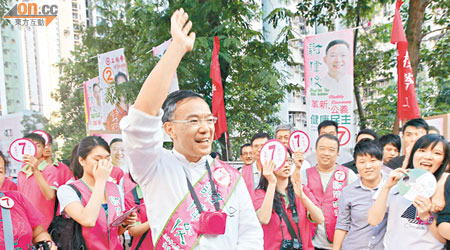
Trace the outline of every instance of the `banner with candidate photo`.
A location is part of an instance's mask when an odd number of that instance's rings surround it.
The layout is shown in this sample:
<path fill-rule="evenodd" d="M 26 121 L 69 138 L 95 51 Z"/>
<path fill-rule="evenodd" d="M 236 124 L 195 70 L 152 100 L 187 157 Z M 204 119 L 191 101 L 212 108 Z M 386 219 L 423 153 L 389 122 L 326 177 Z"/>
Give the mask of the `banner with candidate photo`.
<path fill-rule="evenodd" d="M 101 91 L 100 92 L 99 77 L 94 78 L 89 80 L 83 83 L 84 94 L 85 108 L 85 112 L 87 127 L 88 130 L 104 130 L 103 121 L 102 101 L 103 99 Z"/>
<path fill-rule="evenodd" d="M 126 59 L 124 53 L 124 48 L 119 49 L 98 55 L 99 78 L 99 86 L 101 95 L 101 107 L 98 107 L 102 110 L 101 125 L 101 130 L 111 131 L 120 130 L 119 123 L 122 118 L 127 115 L 129 105 L 125 103 L 124 98 L 120 96 L 112 99 L 118 99 L 117 103 L 112 103 L 107 100 L 108 89 L 118 84 L 129 81 L 129 77 Z M 93 130 L 90 127 L 89 130 Z"/>
<path fill-rule="evenodd" d="M 352 148 L 355 140 L 355 113 L 354 115 L 355 103 L 353 85 L 353 29 L 339 31 L 326 33 L 306 37 L 304 43 L 304 61 L 305 89 L 307 101 L 308 113 L 307 112 L 309 133 L 312 142 L 315 142 L 318 136 L 318 126 L 322 121 L 329 120 L 335 121 L 339 124 L 338 137 L 342 148 Z"/>

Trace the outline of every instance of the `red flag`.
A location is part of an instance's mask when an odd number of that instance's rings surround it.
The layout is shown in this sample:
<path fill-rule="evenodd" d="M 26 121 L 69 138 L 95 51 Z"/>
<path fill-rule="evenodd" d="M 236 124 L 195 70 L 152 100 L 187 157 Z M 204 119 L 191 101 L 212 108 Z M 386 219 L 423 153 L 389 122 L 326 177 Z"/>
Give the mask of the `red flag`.
<path fill-rule="evenodd" d="M 220 40 L 218 36 L 215 36 L 214 41 L 212 59 L 211 63 L 210 76 L 212 80 L 212 110 L 213 116 L 217 117 L 218 119 L 215 125 L 215 129 L 214 140 L 219 139 L 223 133 L 227 131 L 227 125 L 225 109 L 224 104 L 223 92 L 223 88 L 220 70 L 219 59 Z"/>
<path fill-rule="evenodd" d="M 401 0 L 397 0 L 396 5 L 393 23 L 391 37 L 391 43 L 394 44 L 398 42 L 407 42 L 407 41 L 404 29 L 401 18 L 400 12 L 400 8 L 403 3 Z"/>
<path fill-rule="evenodd" d="M 391 43 L 397 43 L 397 49 L 398 53 L 397 62 L 398 84 L 398 94 L 397 111 L 399 120 L 407 120 L 421 117 L 420 116 L 420 109 L 416 97 L 414 76 L 412 70 L 408 52 L 408 43 L 401 20 L 399 8 L 404 3 L 400 0 L 397 0 L 394 20 L 391 37 Z"/>

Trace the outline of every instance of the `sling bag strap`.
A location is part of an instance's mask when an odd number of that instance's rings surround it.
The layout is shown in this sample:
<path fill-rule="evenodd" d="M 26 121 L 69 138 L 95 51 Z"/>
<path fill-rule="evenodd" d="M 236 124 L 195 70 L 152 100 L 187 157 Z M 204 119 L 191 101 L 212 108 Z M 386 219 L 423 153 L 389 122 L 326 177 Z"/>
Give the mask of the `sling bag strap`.
<path fill-rule="evenodd" d="M 142 244 L 145 238 L 149 232 L 149 230 L 147 230 L 141 237 L 137 245 L 136 246 L 135 250 L 138 250 Z"/>
<path fill-rule="evenodd" d="M 205 164 L 208 171 L 208 175 L 210 184 L 211 186 L 212 196 L 214 203 L 214 204 L 216 211 L 219 211 L 220 209 L 220 205 L 218 199 L 218 194 L 213 181 L 212 180 L 212 175 L 210 167 L 208 162 L 207 159 Z M 196 205 L 199 212 L 200 213 L 204 212 L 203 211 L 203 209 L 192 185 L 187 176 L 186 177 L 188 188 L 194 201 L 195 205 Z"/>
<path fill-rule="evenodd" d="M 2 207 L 1 208 L 2 215 L 3 229 L 4 235 L 5 249 L 14 249 L 14 238 L 12 224 L 11 218 L 10 209 Z M 4 197 L 5 196 L 3 192 L 0 192 L 0 196 Z"/>
<path fill-rule="evenodd" d="M 289 220 L 287 215 L 284 209 L 281 209 L 281 214 L 278 215 L 281 216 L 285 222 L 287 226 L 287 228 L 292 238 L 292 239 L 296 239 L 295 238 L 299 240 L 299 242 L 302 242 L 301 238 L 300 234 L 301 235 L 298 225 L 297 221 L 296 223 L 299 235 L 298 237 L 293 227 Z M 293 210 L 295 209 L 296 211 L 296 207 L 294 206 Z"/>
<path fill-rule="evenodd" d="M 139 204 L 141 203 L 139 198 L 138 195 L 136 187 L 135 186 L 132 190 L 132 192 L 135 204 L 137 205 L 141 205 Z"/>
<path fill-rule="evenodd" d="M 136 205 L 140 205 L 140 203 L 141 203 L 139 198 L 138 195 L 136 187 L 132 189 L 132 193 L 134 198 L 134 201 Z M 138 250 L 142 244 L 149 231 L 148 229 L 147 231 L 143 233 L 139 241 L 136 246 L 135 250 Z"/>

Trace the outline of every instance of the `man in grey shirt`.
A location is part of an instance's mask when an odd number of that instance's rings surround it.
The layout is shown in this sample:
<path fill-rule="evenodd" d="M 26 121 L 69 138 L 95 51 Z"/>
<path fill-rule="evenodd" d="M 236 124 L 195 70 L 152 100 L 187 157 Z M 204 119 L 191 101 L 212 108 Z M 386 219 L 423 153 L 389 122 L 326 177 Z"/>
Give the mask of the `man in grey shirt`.
<path fill-rule="evenodd" d="M 383 152 L 380 146 L 374 141 L 363 140 L 356 145 L 354 151 L 354 155 L 356 166 L 360 175 L 358 179 L 344 188 L 339 199 L 339 210 L 334 237 L 334 241 L 333 250 L 348 249 L 348 250 L 359 249 L 383 249 L 383 240 L 386 229 L 386 216 L 383 220 L 383 222 L 376 226 L 369 226 L 368 221 L 367 214 L 375 199 L 379 189 L 384 184 L 383 165 L 382 167 Z"/>

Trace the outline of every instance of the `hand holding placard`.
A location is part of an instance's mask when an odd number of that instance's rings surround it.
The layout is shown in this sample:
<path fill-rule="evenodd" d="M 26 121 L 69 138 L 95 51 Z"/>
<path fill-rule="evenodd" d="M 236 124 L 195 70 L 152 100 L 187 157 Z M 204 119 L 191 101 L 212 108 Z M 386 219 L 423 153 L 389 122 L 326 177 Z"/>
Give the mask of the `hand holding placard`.
<path fill-rule="evenodd" d="M 291 133 L 289 140 L 289 147 L 293 153 L 294 152 L 300 151 L 303 153 L 307 152 L 310 146 L 310 140 L 308 135 L 304 132 L 300 130 L 298 130 Z"/>
<path fill-rule="evenodd" d="M 37 148 L 33 141 L 29 139 L 23 138 L 21 138 L 14 141 L 10 144 L 9 151 L 10 154 L 13 159 L 20 162 L 24 162 L 24 155 L 30 155 L 35 156 L 37 151 Z"/>
<path fill-rule="evenodd" d="M 262 146 L 260 153 L 260 161 L 261 165 L 265 165 L 262 163 L 270 162 L 268 161 L 273 161 L 275 164 L 274 172 L 281 168 L 284 164 L 286 160 L 287 156 L 287 152 L 286 148 L 283 143 L 277 140 L 273 139 L 268 141 Z"/>

